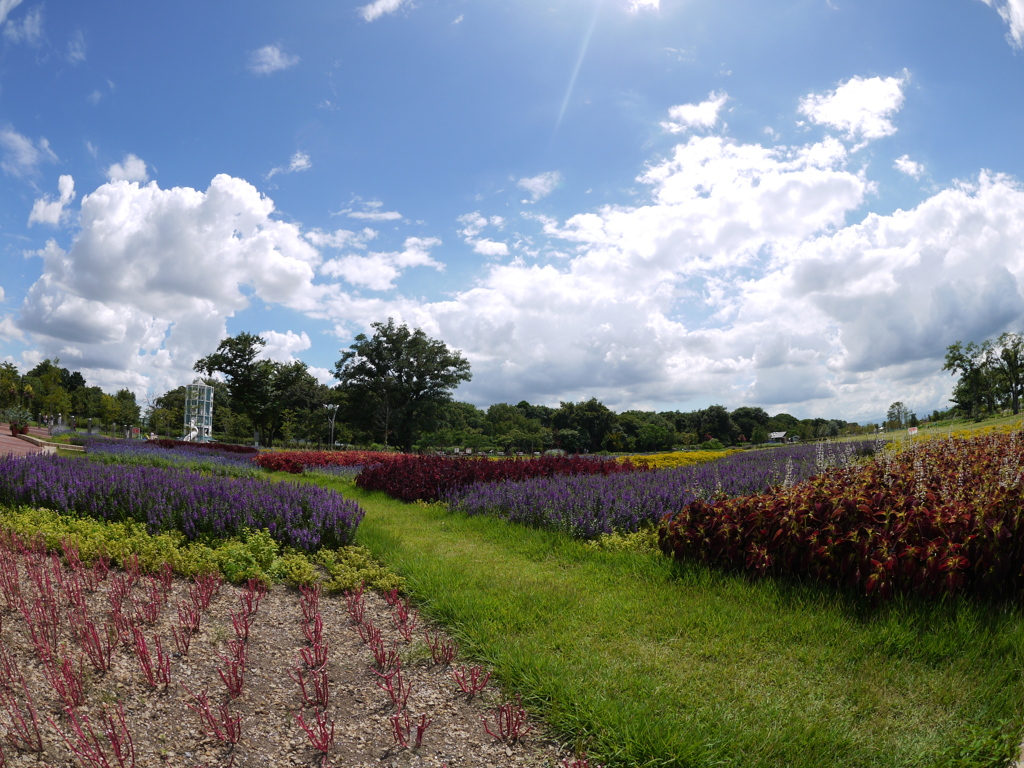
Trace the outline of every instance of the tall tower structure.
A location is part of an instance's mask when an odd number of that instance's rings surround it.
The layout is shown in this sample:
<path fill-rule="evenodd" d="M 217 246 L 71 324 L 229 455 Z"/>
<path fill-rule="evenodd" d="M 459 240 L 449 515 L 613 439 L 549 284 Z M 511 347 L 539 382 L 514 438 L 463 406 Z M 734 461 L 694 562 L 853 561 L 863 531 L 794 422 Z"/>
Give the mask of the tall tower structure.
<path fill-rule="evenodd" d="M 184 422 L 185 434 L 183 439 L 187 441 L 204 442 L 212 440 L 213 387 L 202 383 L 198 378 L 193 383 L 186 386 L 186 392 L 184 414 Z"/>

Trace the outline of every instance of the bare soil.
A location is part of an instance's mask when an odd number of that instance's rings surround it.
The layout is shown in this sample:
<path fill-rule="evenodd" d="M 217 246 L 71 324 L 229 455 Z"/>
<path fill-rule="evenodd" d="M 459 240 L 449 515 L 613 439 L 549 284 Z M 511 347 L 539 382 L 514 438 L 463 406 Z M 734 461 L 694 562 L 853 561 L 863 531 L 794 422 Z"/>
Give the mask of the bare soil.
<path fill-rule="evenodd" d="M 328 705 L 322 711 L 326 722 L 334 722 L 334 743 L 325 756 L 315 749 L 295 718 L 301 712 L 307 724 L 315 722 L 315 708 L 304 705 L 294 672 L 304 668 L 300 653 L 309 646 L 299 591 L 275 585 L 261 599 L 249 630 L 242 694 L 231 701 L 219 672 L 225 670 L 231 642 L 240 642 L 230 614 L 241 615 L 245 588 L 223 584 L 204 613 L 186 655 L 177 652 L 171 632 L 179 626 L 178 605 L 189 605 L 195 582 L 175 577 L 155 623 L 138 623 L 155 657 L 155 637 L 169 655 L 170 685 L 153 687 L 146 681 L 134 643 L 118 643 L 107 671 L 97 672 L 89 663 L 71 625 L 81 626 L 62 581 L 70 572 L 53 557 L 0 552 L 0 567 L 6 559 L 6 575 L 0 579 L 0 766 L 104 766 L 100 760 L 76 757 L 68 743 L 76 744 L 69 712 L 50 680 L 65 658 L 84 674 L 84 702 L 71 710 L 81 724 L 88 719 L 110 766 L 119 766 L 102 727 L 102 717 L 122 706 L 135 758 L 123 764 L 146 768 L 169 766 L 263 768 L 281 766 L 392 767 L 421 766 L 535 768 L 572 762 L 571 754 L 546 737 L 538 724 L 525 738 L 504 742 L 487 735 L 483 719 L 497 732 L 496 709 L 510 699 L 492 683 L 472 698 L 461 691 L 451 673 L 472 665 L 458 656 L 451 665 L 433 663 L 421 621 L 410 643 L 398 633 L 394 610 L 380 594 L 364 593 L 365 620 L 380 630 L 385 646 L 400 653 L 402 675 L 411 688 L 406 707 L 411 724 L 408 749 L 397 744 L 392 719 L 398 710 L 380 684 L 372 649 L 361 639 L 343 596 L 320 596 L 319 609 L 327 649 Z M 52 660 L 44 664 L 23 612 L 38 600 L 58 604 L 57 647 Z M 226 701 L 231 717 L 240 717 L 240 737 L 234 746 L 212 736 L 192 708 L 203 691 L 214 708 Z M 126 575 L 115 570 L 84 592 L 88 614 L 98 628 L 112 619 L 110 589 Z M 31 701 L 38 713 L 42 753 L 17 745 L 17 715 L 31 719 L 19 678 L 23 678 Z M 139 611 L 156 593 L 153 577 L 139 576 L 124 607 Z M 419 749 L 411 746 L 423 714 L 429 722 Z M 11 584 L 10 563 L 17 562 L 17 587 Z M 37 578 L 30 578 L 27 558 L 34 558 Z M 49 573 L 51 585 L 47 589 L 42 572 Z"/>

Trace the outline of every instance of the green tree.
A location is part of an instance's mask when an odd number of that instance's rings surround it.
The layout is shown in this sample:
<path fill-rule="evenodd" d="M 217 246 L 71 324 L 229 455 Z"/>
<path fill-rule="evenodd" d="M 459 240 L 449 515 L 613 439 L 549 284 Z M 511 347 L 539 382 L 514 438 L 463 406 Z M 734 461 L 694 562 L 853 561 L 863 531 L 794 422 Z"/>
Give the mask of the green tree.
<path fill-rule="evenodd" d="M 994 374 L 999 390 L 1008 401 L 1014 415 L 1020 413 L 1020 399 L 1024 391 L 1024 336 L 1018 333 L 1007 333 L 1001 334 L 995 341 L 985 341 L 982 346 L 985 354 L 985 364 Z"/>
<path fill-rule="evenodd" d="M 237 336 L 224 339 L 213 354 L 203 357 L 195 363 L 193 370 L 211 376 L 215 373 L 220 373 L 227 377 L 227 387 L 236 409 L 248 417 L 253 426 L 257 442 L 270 440 L 274 406 L 273 387 L 277 364 L 269 360 L 257 358 L 266 343 L 262 337 L 242 331 Z"/>
<path fill-rule="evenodd" d="M 770 417 L 762 408 L 744 406 L 735 409 L 730 415 L 733 422 L 739 430 L 742 435 L 754 443 L 754 433 L 759 426 L 766 432 Z M 760 442 L 765 442 L 766 438 Z"/>
<path fill-rule="evenodd" d="M 101 414 L 102 399 L 103 393 L 99 387 L 94 386 L 92 387 L 86 386 L 75 390 L 71 393 L 72 405 L 72 412 L 78 417 L 80 423 L 83 419 L 94 418 L 99 418 Z"/>
<path fill-rule="evenodd" d="M 887 412 L 886 421 L 886 427 L 889 429 L 897 430 L 907 426 L 909 415 L 909 410 L 902 401 L 897 401 L 891 404 Z"/>
<path fill-rule="evenodd" d="M 960 374 L 950 398 L 964 414 L 977 421 L 982 418 L 985 404 L 990 400 L 989 391 L 992 381 L 987 371 L 986 360 L 989 351 L 983 346 L 970 342 L 965 345 L 958 341 L 948 347 L 943 370 L 949 370 L 954 375 Z"/>
<path fill-rule="evenodd" d="M 114 397 L 117 404 L 117 408 L 115 422 L 127 426 L 137 426 L 140 421 L 140 408 L 136 400 L 135 394 L 126 388 L 123 388 L 116 393 Z"/>
<path fill-rule="evenodd" d="M 616 415 L 595 397 L 583 402 L 561 402 L 559 407 L 552 416 L 552 427 L 558 431 L 558 440 L 565 444 L 564 431 L 571 430 L 576 432 L 578 441 L 577 450 L 599 451 L 608 432 L 616 426 Z M 563 444 L 559 446 L 568 451 L 570 449 Z"/>
<path fill-rule="evenodd" d="M 410 330 L 406 324 L 398 325 L 390 317 L 386 323 L 379 322 L 372 324 L 374 331 L 372 338 L 360 333 L 349 348 L 336 363 L 334 374 L 348 398 L 354 415 L 367 419 L 386 446 L 394 436 L 394 442 L 405 451 L 410 451 L 421 433 L 435 428 L 442 406 L 452 400 L 451 393 L 460 383 L 471 379 L 470 364 L 460 354 L 449 349 L 442 341 L 431 339 L 420 329 Z"/>
<path fill-rule="evenodd" d="M 20 403 L 22 390 L 21 377 L 16 366 L 8 361 L 4 361 L 0 366 L 0 409 L 17 406 Z"/>
<path fill-rule="evenodd" d="M 66 420 L 71 414 L 72 404 L 71 398 L 63 384 L 67 371 L 59 367 L 59 359 L 46 359 L 40 363 L 27 373 L 24 378 L 26 385 L 31 387 L 34 403 L 30 408 L 55 417 L 59 414 Z"/>
<path fill-rule="evenodd" d="M 736 441 L 740 432 L 726 408 L 721 405 L 713 405 L 699 412 L 700 416 L 698 432 L 702 441 L 706 439 L 708 435 L 726 445 L 731 445 Z"/>

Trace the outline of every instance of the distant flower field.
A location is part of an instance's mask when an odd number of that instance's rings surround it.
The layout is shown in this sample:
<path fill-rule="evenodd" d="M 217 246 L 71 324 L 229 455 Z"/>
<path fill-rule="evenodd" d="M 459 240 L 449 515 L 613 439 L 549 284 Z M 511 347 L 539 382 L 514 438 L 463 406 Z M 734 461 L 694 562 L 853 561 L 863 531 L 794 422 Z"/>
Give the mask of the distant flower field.
<path fill-rule="evenodd" d="M 605 476 L 566 475 L 492 484 L 476 484 L 452 491 L 449 500 L 453 509 L 469 514 L 489 514 L 514 522 L 566 531 L 579 538 L 590 538 L 614 532 L 634 532 L 642 526 L 657 523 L 663 516 L 677 512 L 689 503 L 698 499 L 710 500 L 720 496 L 735 496 L 763 492 L 775 486 L 794 483 L 812 476 L 826 466 L 849 463 L 866 446 L 851 444 L 818 444 L 739 452 L 701 452 L 713 460 L 645 472 L 630 472 Z"/>

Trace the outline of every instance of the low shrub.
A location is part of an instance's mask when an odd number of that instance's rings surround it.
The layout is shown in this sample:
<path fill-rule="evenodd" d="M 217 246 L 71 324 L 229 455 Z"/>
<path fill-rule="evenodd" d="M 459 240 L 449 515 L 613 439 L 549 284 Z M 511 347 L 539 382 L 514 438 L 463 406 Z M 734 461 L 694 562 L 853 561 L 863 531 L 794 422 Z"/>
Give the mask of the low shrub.
<path fill-rule="evenodd" d="M 759 576 L 772 574 L 806 576 L 884 598 L 896 593 L 913 593 L 929 597 L 966 591 L 994 596 L 1010 594 L 1024 586 L 1024 472 L 1019 432 L 964 439 L 935 440 L 879 451 L 873 463 L 828 469 L 810 480 L 767 493 L 715 500 L 697 499 L 666 518 L 659 534 L 662 551 L 678 559 L 690 559 Z"/>
<path fill-rule="evenodd" d="M 113 522 L 64 514 L 41 508 L 0 506 L 0 537 L 16 535 L 26 540 L 40 540 L 48 551 L 61 552 L 68 548 L 75 550 L 86 566 L 103 557 L 124 568 L 137 564 L 143 573 L 157 573 L 164 562 L 170 565 L 176 574 L 190 577 L 218 571 L 236 583 L 245 583 L 250 577 L 265 582 L 281 582 L 295 587 L 311 585 L 322 581 L 329 592 L 356 588 L 361 584 L 385 591 L 405 586 L 399 577 L 376 561 L 362 547 L 350 546 L 307 554 L 277 544 L 266 531 L 243 530 L 238 537 L 189 542 L 179 530 L 150 535 L 144 524 L 135 521 Z"/>

